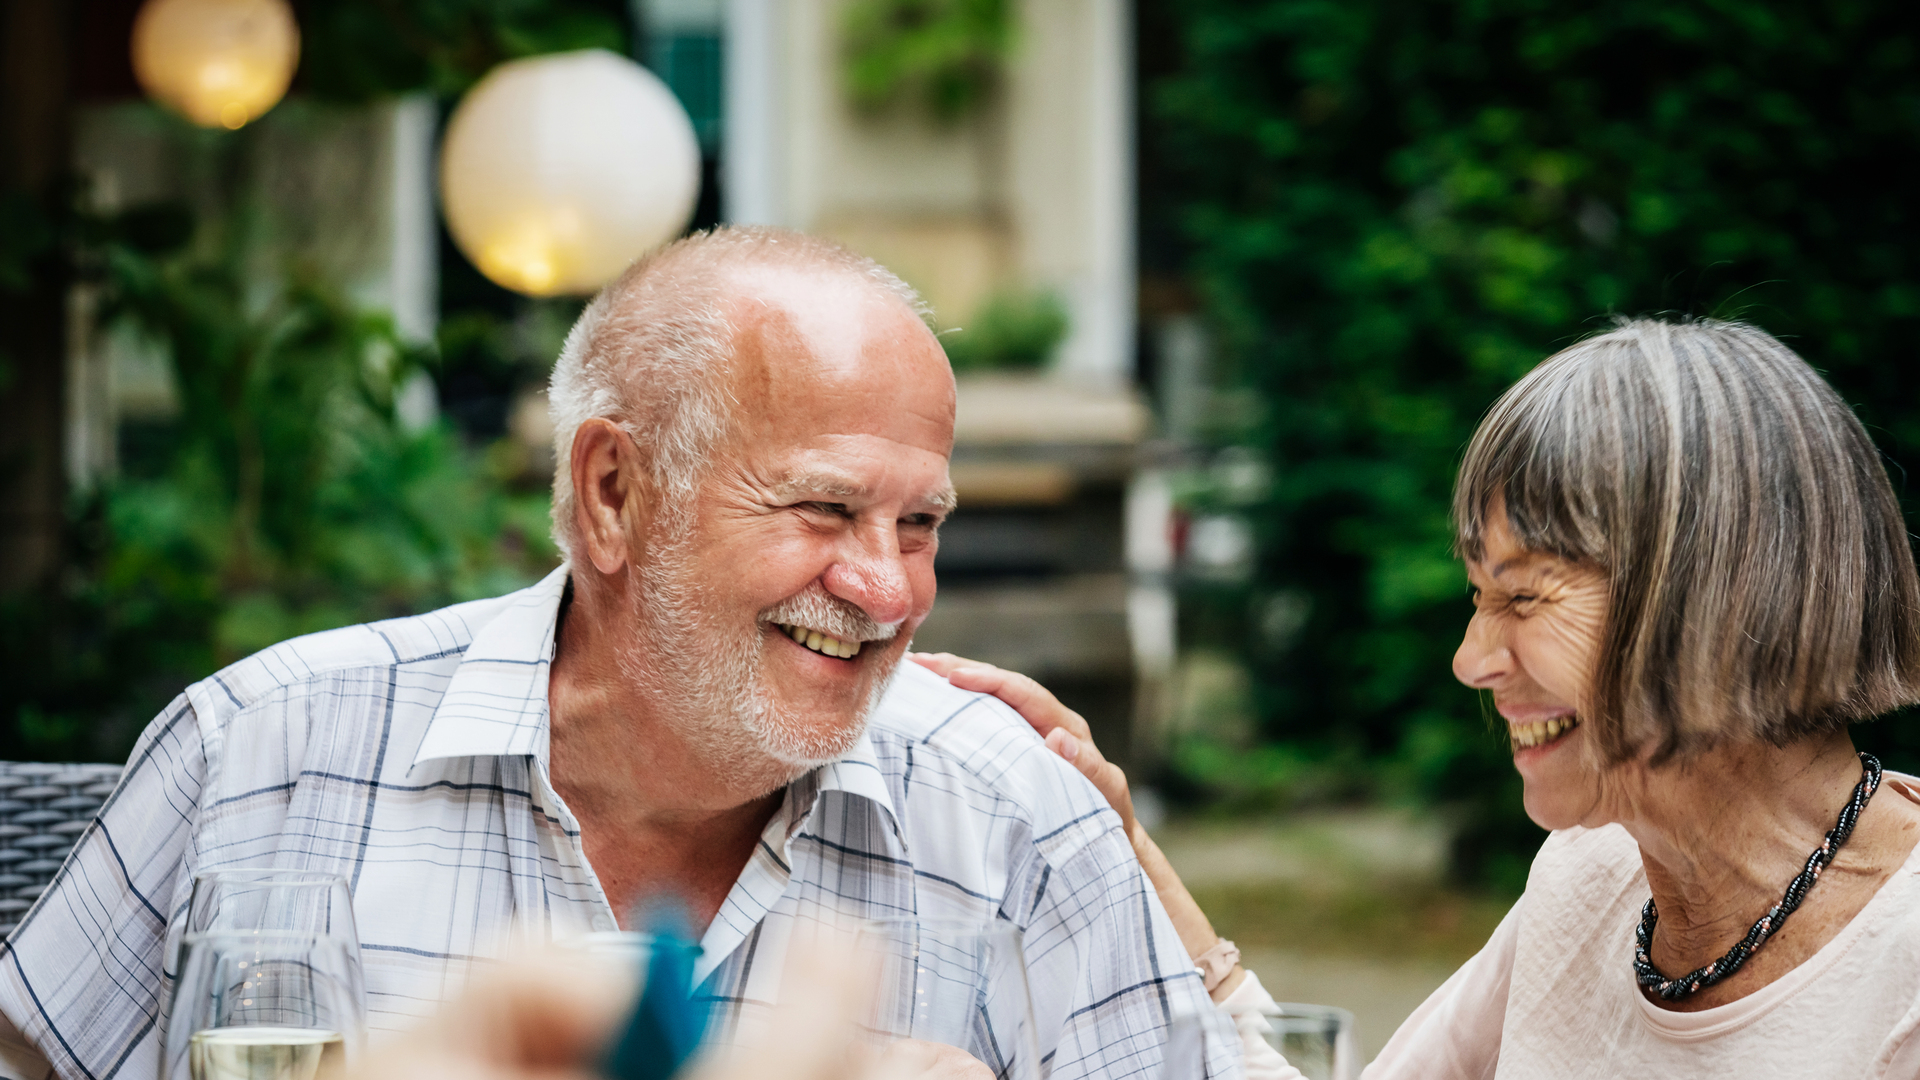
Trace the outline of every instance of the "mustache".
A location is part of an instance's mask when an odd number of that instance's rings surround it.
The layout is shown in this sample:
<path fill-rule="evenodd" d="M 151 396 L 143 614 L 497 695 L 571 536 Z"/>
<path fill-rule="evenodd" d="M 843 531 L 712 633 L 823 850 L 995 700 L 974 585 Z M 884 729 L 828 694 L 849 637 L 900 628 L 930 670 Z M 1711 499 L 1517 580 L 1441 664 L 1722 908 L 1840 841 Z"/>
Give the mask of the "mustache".
<path fill-rule="evenodd" d="M 883 624 L 875 621 L 859 606 L 827 592 L 816 583 L 804 591 L 778 603 L 762 612 L 761 620 L 765 622 L 805 627 L 847 642 L 887 641 L 896 636 L 900 627 L 899 623 Z"/>

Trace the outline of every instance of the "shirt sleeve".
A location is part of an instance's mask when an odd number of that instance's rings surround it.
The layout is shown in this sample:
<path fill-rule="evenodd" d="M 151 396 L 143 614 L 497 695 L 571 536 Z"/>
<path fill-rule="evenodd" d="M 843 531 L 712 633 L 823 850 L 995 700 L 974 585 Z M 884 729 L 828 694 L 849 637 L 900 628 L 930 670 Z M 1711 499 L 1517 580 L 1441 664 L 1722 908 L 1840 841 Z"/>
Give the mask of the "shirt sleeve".
<path fill-rule="evenodd" d="M 1242 1063 L 1237 1034 L 1205 992 L 1203 982 L 1114 819 L 1114 824 L 1059 864 L 1047 868 L 1024 933 L 1032 995 L 1038 1015 L 1042 1067 L 1056 1080 L 1240 1076 Z"/>
<path fill-rule="evenodd" d="M 1525 896 L 1508 912 L 1480 952 L 1470 959 L 1409 1016 L 1362 1075 L 1362 1080 L 1486 1080 L 1493 1077 L 1498 1062 L 1518 934 L 1518 916 Z"/>
<path fill-rule="evenodd" d="M 207 761 L 195 710 L 184 694 L 149 725 L 136 746 L 121 780 L 48 887 L 0 949 L 0 1010 L 64 1080 L 149 1080 L 157 1074 L 160 1016 L 172 973 L 164 969 L 168 926 L 191 878 L 192 845 Z"/>

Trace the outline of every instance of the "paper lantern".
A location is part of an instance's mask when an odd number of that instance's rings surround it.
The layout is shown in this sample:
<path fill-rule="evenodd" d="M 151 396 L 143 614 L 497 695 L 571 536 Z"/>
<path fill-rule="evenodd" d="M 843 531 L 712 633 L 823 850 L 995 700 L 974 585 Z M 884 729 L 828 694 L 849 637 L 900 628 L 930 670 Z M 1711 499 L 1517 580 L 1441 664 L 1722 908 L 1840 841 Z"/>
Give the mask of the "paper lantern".
<path fill-rule="evenodd" d="M 147 94 L 200 126 L 237 129 L 271 109 L 284 95 L 293 76 L 299 56 L 299 30 L 286 0 L 148 0 L 136 16 L 131 43 L 134 72 Z"/>
<path fill-rule="evenodd" d="M 459 104 L 448 123 L 441 158 L 441 199 L 451 234 L 464 254 L 490 279 L 507 288 L 534 296 L 590 293 L 619 274 L 635 257 L 681 233 L 690 217 L 699 186 L 699 151 L 691 121 L 666 84 L 634 62 L 601 49 L 514 60 L 494 68 Z"/>

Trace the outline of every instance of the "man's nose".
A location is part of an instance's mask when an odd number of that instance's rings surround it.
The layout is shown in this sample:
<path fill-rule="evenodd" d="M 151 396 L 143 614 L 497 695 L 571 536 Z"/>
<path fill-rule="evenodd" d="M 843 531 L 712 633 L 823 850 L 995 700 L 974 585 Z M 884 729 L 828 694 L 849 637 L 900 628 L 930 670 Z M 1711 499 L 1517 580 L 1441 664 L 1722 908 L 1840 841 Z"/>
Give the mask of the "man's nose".
<path fill-rule="evenodd" d="M 1510 672 L 1513 662 L 1512 653 L 1488 620 L 1476 614 L 1471 620 L 1453 659 L 1453 671 L 1458 681 L 1476 689 L 1488 689 Z"/>
<path fill-rule="evenodd" d="M 851 540 L 842 555 L 823 575 L 823 584 L 830 593 L 859 606 L 874 621 L 884 624 L 902 623 L 912 612 L 912 592 L 902 554 L 891 530 L 861 529 Z"/>

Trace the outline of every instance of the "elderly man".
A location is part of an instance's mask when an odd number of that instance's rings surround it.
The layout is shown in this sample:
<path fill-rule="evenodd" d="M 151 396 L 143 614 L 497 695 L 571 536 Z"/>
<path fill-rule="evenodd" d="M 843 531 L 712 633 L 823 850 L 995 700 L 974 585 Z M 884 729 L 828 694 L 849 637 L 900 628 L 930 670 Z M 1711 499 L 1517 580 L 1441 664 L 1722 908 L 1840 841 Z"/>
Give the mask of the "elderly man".
<path fill-rule="evenodd" d="M 937 528 L 954 501 L 947 475 L 955 406 L 952 374 L 911 290 L 876 264 L 817 239 L 771 230 L 729 229 L 681 241 L 633 267 L 582 314 L 555 368 L 550 397 L 558 434 L 553 521 L 567 563 L 539 584 L 509 596 L 285 642 L 190 687 L 141 737 L 121 786 L 0 957 L 0 1011 L 62 1077 L 152 1077 L 172 955 L 195 871 L 245 865 L 337 870 L 352 882 L 374 1029 L 409 1027 L 514 935 L 559 938 L 615 928 L 637 899 L 673 893 L 704 931 L 699 979 L 722 1038 L 751 1037 L 781 993 L 781 958 L 795 925 L 903 915 L 1009 920 L 1023 927 L 1042 1058 L 1054 1077 L 1123 1077 L 1158 1069 L 1171 1017 L 1190 1013 L 1209 1026 L 1210 1072 L 1232 1069 L 1235 1050 L 1103 798 L 997 700 L 960 691 L 901 657 L 933 602 Z"/>

